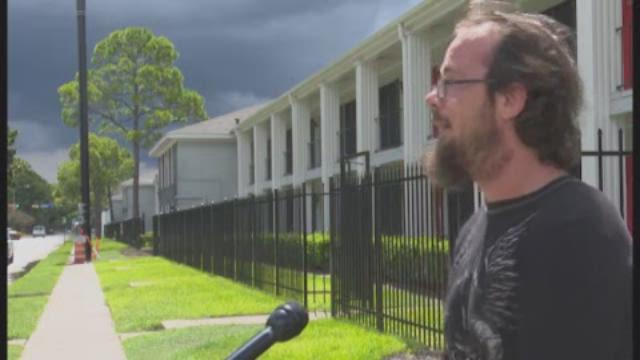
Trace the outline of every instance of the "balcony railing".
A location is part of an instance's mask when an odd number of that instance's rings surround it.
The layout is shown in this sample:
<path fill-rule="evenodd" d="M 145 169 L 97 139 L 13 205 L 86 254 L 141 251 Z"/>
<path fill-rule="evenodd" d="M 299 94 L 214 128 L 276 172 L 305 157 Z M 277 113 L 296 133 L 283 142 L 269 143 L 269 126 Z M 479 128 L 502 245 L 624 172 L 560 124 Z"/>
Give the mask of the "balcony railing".
<path fill-rule="evenodd" d="M 320 139 L 316 139 L 308 143 L 309 155 L 309 169 L 313 169 L 319 167 L 321 164 L 321 143 Z"/>
<path fill-rule="evenodd" d="M 392 114 L 381 115 L 376 119 L 379 125 L 379 136 L 380 144 L 379 148 L 382 150 L 396 147 L 402 145 L 401 126 L 401 112 L 397 112 Z"/>

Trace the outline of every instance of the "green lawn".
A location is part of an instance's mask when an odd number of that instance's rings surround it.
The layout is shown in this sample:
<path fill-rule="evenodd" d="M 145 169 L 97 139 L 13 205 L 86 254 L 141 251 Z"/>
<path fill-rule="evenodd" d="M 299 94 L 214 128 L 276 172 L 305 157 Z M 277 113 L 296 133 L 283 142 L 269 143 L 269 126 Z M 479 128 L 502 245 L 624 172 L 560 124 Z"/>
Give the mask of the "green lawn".
<path fill-rule="evenodd" d="M 163 258 L 148 256 L 116 261 L 99 261 L 94 264 L 116 327 L 117 332 L 129 332 L 160 329 L 162 320 L 181 319 L 190 319 L 236 315 L 267 314 L 284 301 L 258 290 L 250 288 L 222 277 L 209 275 L 189 267 L 177 264 Z"/>
<path fill-rule="evenodd" d="M 121 251 L 127 248 L 127 245 L 108 238 L 101 238 L 98 246 L 99 248 L 99 256 L 97 260 L 99 261 L 122 260 L 126 259 L 126 256 L 122 255 Z"/>
<path fill-rule="evenodd" d="M 298 337 L 287 342 L 276 344 L 259 358 L 262 359 L 320 359 L 338 360 L 343 359 L 355 360 L 360 359 L 381 359 L 387 355 L 407 350 L 407 346 L 402 340 L 389 335 L 385 335 L 342 321 L 326 319 L 310 322 Z M 155 360 L 168 359 L 222 359 L 226 357 L 239 346 L 264 328 L 260 325 L 246 325 L 244 326 L 204 326 L 185 329 L 171 330 L 132 338 L 124 341 L 124 347 L 128 359 L 133 360 L 151 359 Z"/>
<path fill-rule="evenodd" d="M 161 329 L 161 321 L 167 320 L 253 314 L 268 314 L 286 299 L 273 296 L 268 292 L 249 287 L 226 278 L 208 274 L 196 269 L 154 256 L 126 258 L 122 260 L 106 259 L 102 256 L 95 266 L 118 333 Z M 379 333 L 351 322 L 332 319 L 311 322 L 300 337 L 284 344 L 276 344 L 262 359 L 381 359 L 391 354 L 408 351 L 411 340 L 404 341 L 392 335 Z M 222 359 L 260 330 L 264 325 L 246 325 L 242 326 L 202 326 L 173 330 L 165 330 L 129 339 L 123 342 L 128 359 Z M 330 279 L 328 275 L 309 273 L 308 278 L 308 290 L 327 290 L 326 296 L 318 295 L 309 299 L 309 309 L 330 309 Z M 419 315 L 415 307 L 407 308 L 408 304 L 402 303 L 403 310 L 395 311 L 399 303 L 385 302 L 385 313 L 397 315 L 401 318 L 415 318 Z M 418 295 L 385 285 L 385 296 L 401 294 L 408 298 Z M 299 280 L 300 273 L 294 273 L 290 270 L 280 269 L 282 275 Z M 387 324 L 391 329 L 394 325 L 390 319 Z M 269 272 L 266 266 L 260 270 Z M 435 308 L 442 306 L 437 302 Z M 441 319 L 434 319 L 437 324 Z"/>
<path fill-rule="evenodd" d="M 8 344 L 7 355 L 8 355 L 7 359 L 10 360 L 16 360 L 20 359 L 20 356 L 24 348 L 22 347 L 23 346 L 10 344 L 9 346 Z"/>
<path fill-rule="evenodd" d="M 8 290 L 8 310 L 7 339 L 27 339 L 35 329 L 39 318 L 42 313 L 50 295 L 68 259 L 72 244 L 71 242 L 67 242 L 52 252 L 49 256 L 42 260 L 32 269 L 28 273 L 9 285 Z"/>

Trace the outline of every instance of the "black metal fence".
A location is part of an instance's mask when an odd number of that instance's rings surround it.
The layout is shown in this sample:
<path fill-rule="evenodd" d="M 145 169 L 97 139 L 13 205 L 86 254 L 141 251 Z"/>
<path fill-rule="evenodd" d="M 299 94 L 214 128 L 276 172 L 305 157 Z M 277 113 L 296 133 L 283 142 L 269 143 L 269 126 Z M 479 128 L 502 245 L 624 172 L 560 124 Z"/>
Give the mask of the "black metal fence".
<path fill-rule="evenodd" d="M 443 305 L 448 277 L 449 261 L 459 228 L 474 211 L 474 187 L 454 192 L 443 191 L 434 187 L 418 166 L 377 168 L 371 173 L 336 176 L 330 180 L 330 193 L 308 191 L 306 186 L 296 190 L 270 192 L 263 196 L 240 199 L 154 216 L 154 250 L 158 254 L 212 273 L 227 277 L 290 299 L 302 302 L 310 309 L 326 309 L 330 306 L 332 316 L 347 319 L 386 332 L 413 339 L 435 350 L 444 349 L 443 322 Z M 617 151 L 603 151 L 601 131 L 598 148 L 582 154 L 582 160 L 595 159 L 599 188 L 609 195 L 619 207 L 623 217 L 630 218 L 630 151 L 624 151 L 620 133 Z M 330 225 L 327 233 L 315 230 L 319 223 Z M 329 216 L 318 222 L 318 215 L 325 213 L 325 205 Z"/>
<path fill-rule="evenodd" d="M 315 310 L 329 309 L 330 294 L 329 273 L 328 234 L 309 232 L 307 206 L 310 195 L 303 186 L 300 190 L 274 191 L 262 196 L 239 199 L 159 215 L 154 218 L 156 232 L 154 249 L 157 254 L 204 271 L 226 277 L 289 299 L 298 301 Z"/>
<path fill-rule="evenodd" d="M 632 232 L 633 214 L 632 197 L 633 199 L 632 158 L 632 152 L 629 150 L 625 151 L 623 130 L 619 129 L 617 135 L 617 142 L 615 150 L 605 150 L 603 146 L 603 131 L 598 128 L 597 135 L 597 148 L 592 151 L 582 151 L 582 162 L 588 159 L 592 159 L 596 162 L 595 166 L 597 174 L 597 185 L 598 189 L 608 195 L 610 199 L 617 207 L 621 215 L 626 222 L 631 233 Z M 579 166 L 575 175 L 579 177 L 584 177 Z M 618 176 L 610 176 L 614 174 Z"/>
<path fill-rule="evenodd" d="M 474 210 L 472 192 L 447 193 L 434 188 L 417 165 L 404 168 L 377 169 L 373 174 L 353 175 L 332 179 L 331 190 L 337 194 L 331 206 L 331 227 L 333 270 L 331 274 L 332 284 L 332 316 L 348 318 L 362 324 L 418 341 L 433 349 L 442 349 L 444 345 L 443 332 L 443 304 L 446 288 L 451 241 L 457 233 L 458 227 Z"/>
<path fill-rule="evenodd" d="M 105 225 L 105 236 L 127 244 L 133 247 L 139 248 L 143 246 L 141 235 L 143 235 L 145 227 L 144 222 L 144 218 L 134 218 L 117 222 L 113 222 Z"/>

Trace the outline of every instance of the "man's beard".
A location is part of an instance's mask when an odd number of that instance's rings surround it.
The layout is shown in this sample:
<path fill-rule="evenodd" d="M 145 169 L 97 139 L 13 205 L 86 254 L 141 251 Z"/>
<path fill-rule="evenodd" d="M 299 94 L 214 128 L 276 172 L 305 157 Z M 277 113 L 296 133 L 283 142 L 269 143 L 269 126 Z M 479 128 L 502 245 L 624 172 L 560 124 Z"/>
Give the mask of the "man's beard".
<path fill-rule="evenodd" d="M 442 136 L 438 139 L 435 150 L 426 152 L 423 157 L 423 163 L 427 177 L 438 186 L 451 190 L 463 190 L 474 181 L 488 180 L 496 176 L 511 158 L 512 152 L 505 148 L 501 134 L 497 128 L 495 119 L 490 105 L 480 117 L 472 120 L 477 122 L 469 135 L 462 139 Z"/>
<path fill-rule="evenodd" d="M 440 187 L 452 190 L 461 190 L 473 182 L 471 177 L 464 165 L 459 146 L 455 143 L 453 139 L 438 139 L 435 150 L 427 151 L 423 157 L 423 164 L 427 177 L 436 185 Z"/>

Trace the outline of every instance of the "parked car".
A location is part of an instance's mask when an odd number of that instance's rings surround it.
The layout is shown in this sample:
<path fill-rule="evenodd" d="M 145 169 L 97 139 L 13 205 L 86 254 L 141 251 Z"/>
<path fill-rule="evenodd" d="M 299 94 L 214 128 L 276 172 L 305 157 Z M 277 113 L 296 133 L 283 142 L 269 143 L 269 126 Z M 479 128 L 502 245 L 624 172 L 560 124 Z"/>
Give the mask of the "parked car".
<path fill-rule="evenodd" d="M 46 236 L 46 228 L 42 225 L 37 225 L 33 227 L 32 235 L 35 237 L 41 236 L 44 237 Z"/>
<path fill-rule="evenodd" d="M 8 256 L 8 260 L 7 264 L 9 265 L 13 263 L 14 258 L 14 254 L 13 239 L 12 241 L 10 232 L 14 230 L 12 230 L 8 228 L 7 231 L 7 240 L 8 248 L 7 252 Z"/>
<path fill-rule="evenodd" d="M 17 231 L 10 228 L 7 228 L 8 232 L 7 233 L 7 239 L 14 240 L 19 240 L 20 238 L 20 233 L 17 232 Z"/>

